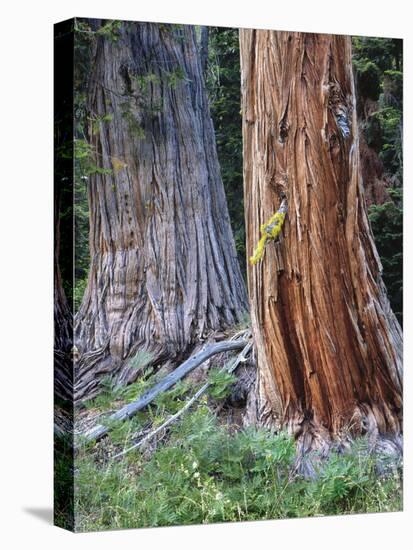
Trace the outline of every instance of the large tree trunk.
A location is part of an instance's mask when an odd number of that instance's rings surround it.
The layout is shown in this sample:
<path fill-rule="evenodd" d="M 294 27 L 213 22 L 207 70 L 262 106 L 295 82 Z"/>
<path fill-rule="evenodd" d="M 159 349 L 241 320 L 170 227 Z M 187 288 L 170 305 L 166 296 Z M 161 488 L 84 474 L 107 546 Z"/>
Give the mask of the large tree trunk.
<path fill-rule="evenodd" d="M 381 267 L 368 222 L 359 163 L 359 149 L 350 38 L 341 36 L 265 31 L 241 30 L 245 198 L 248 257 L 252 254 L 260 235 L 260 225 L 266 222 L 278 208 L 284 192 L 289 204 L 281 240 L 267 243 L 263 260 L 248 267 L 248 282 L 252 314 L 253 333 L 258 354 L 260 411 L 261 421 L 288 428 L 302 443 L 302 448 L 325 448 L 333 441 L 345 439 L 346 434 L 394 434 L 396 441 L 401 430 L 402 384 L 402 336 L 400 326 L 391 310 L 381 276 Z"/>
<path fill-rule="evenodd" d="M 246 308 L 246 292 L 237 260 L 217 157 L 214 136 L 193 27 L 130 23 L 122 23 L 115 39 L 98 37 L 89 92 L 90 142 L 96 152 L 96 163 L 100 171 L 89 178 L 91 264 L 87 289 L 76 320 L 76 345 L 81 354 L 77 367 L 76 397 L 91 396 L 96 392 L 100 376 L 108 372 L 121 384 L 136 379 L 137 371 L 130 367 L 129 358 L 141 350 L 150 351 L 154 362 L 182 357 L 194 344 L 214 330 L 221 330 L 239 321 Z"/>

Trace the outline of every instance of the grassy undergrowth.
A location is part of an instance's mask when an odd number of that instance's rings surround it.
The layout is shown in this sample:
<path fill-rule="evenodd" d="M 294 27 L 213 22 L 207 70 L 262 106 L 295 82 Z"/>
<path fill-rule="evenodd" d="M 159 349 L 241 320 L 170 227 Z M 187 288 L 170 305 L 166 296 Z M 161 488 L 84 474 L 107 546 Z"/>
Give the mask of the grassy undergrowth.
<path fill-rule="evenodd" d="M 102 454 L 99 445 L 85 447 L 76 458 L 75 489 L 76 531 L 82 531 L 285 518 L 338 514 L 393 511 L 402 510 L 402 484 L 400 470 L 395 470 L 383 477 L 376 473 L 373 459 L 367 452 L 366 440 L 359 440 L 348 454 L 332 454 L 315 480 L 305 480 L 294 472 L 295 444 L 286 434 L 275 434 L 267 430 L 251 428 L 235 432 L 220 424 L 215 413 L 211 409 L 211 397 L 204 397 L 195 409 L 185 414 L 180 421 L 172 426 L 164 439 L 153 444 L 150 450 L 135 450 L 116 460 L 110 459 L 110 452 L 130 446 L 139 430 L 151 419 L 152 428 L 181 407 L 189 388 L 182 384 L 172 392 L 163 396 L 148 413 L 141 414 L 120 426 L 114 426 L 106 445 L 112 446 L 111 451 Z M 219 388 L 220 381 L 215 387 L 215 394 L 223 395 Z"/>

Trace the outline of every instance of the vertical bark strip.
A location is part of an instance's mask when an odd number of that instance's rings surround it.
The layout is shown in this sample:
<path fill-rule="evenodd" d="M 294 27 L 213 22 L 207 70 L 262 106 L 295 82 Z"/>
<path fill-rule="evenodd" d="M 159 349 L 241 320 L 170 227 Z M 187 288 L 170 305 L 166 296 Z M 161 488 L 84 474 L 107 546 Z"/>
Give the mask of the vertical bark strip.
<path fill-rule="evenodd" d="M 381 265 L 373 240 L 367 216 L 359 163 L 359 148 L 350 37 L 286 32 L 242 30 L 240 35 L 242 78 L 245 197 L 248 258 L 259 240 L 260 225 L 266 222 L 279 207 L 281 194 L 286 193 L 289 208 L 280 242 L 267 244 L 263 261 L 248 267 L 248 280 L 254 337 L 258 353 L 262 421 L 286 427 L 297 436 L 309 434 L 306 445 L 313 447 L 319 442 L 339 438 L 349 429 L 352 433 L 399 434 L 401 429 L 402 385 L 402 336 L 400 326 L 391 310 L 381 275 Z"/>
<path fill-rule="evenodd" d="M 91 267 L 87 289 L 76 322 L 76 342 L 80 355 L 77 371 L 76 396 L 93 395 L 100 376 L 109 371 L 120 383 L 132 381 L 138 373 L 128 366 L 128 359 L 138 351 L 146 350 L 152 353 L 155 361 L 178 357 L 211 331 L 222 329 L 237 322 L 246 308 L 246 293 L 237 260 L 217 157 L 213 129 L 193 27 L 123 22 L 116 40 L 98 38 L 88 99 L 91 124 L 89 131 L 99 170 L 89 181 Z"/>

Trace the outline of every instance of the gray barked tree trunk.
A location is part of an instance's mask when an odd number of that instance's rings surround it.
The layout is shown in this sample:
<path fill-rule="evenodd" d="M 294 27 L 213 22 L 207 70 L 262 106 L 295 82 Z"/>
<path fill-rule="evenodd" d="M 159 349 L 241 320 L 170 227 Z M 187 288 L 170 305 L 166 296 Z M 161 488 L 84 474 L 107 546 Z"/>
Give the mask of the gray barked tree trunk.
<path fill-rule="evenodd" d="M 311 449 L 327 450 L 333 442 L 346 441 L 348 435 L 370 434 L 372 442 L 387 441 L 394 447 L 399 446 L 402 427 L 402 332 L 390 307 L 381 275 L 381 266 L 368 221 L 361 177 L 350 37 L 243 29 L 240 34 L 242 74 L 244 160 L 247 253 L 251 256 L 260 236 L 260 225 L 266 222 L 279 207 L 282 194 L 286 194 L 289 208 L 280 242 L 267 244 L 263 260 L 247 268 L 253 330 L 259 366 L 258 413 L 260 422 L 289 430 L 298 439 L 302 452 Z"/>
<path fill-rule="evenodd" d="M 99 172 L 91 176 L 88 183 L 90 215 L 90 273 L 83 301 L 76 318 L 75 337 L 79 359 L 76 365 L 75 396 L 79 399 L 96 395 L 101 377 L 109 373 L 117 383 L 129 383 L 139 375 L 129 359 L 141 351 L 150 352 L 153 363 L 182 359 L 194 346 L 210 334 L 235 324 L 242 318 L 247 306 L 246 291 L 237 261 L 216 151 L 214 133 L 202 74 L 200 58 L 193 27 L 123 22 L 115 37 L 98 37 L 93 61 L 88 103 L 90 123 L 89 134 Z"/>

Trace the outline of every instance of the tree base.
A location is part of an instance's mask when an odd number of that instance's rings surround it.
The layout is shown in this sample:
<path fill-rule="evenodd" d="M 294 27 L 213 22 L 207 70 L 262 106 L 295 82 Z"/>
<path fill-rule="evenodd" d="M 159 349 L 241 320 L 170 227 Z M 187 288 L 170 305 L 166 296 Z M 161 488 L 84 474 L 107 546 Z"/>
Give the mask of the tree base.
<path fill-rule="evenodd" d="M 308 432 L 297 439 L 297 451 L 294 470 L 299 475 L 306 479 L 315 479 L 323 472 L 324 466 L 332 453 L 341 454 L 350 454 L 356 451 L 361 454 L 370 456 L 374 461 L 374 465 L 378 475 L 388 475 L 401 466 L 403 454 L 403 439 L 401 434 L 370 434 L 353 437 L 348 435 L 343 439 L 334 438 L 330 436 L 325 439 L 318 434 L 316 438 Z"/>
<path fill-rule="evenodd" d="M 309 414 L 290 414 L 290 420 L 282 419 L 280 414 L 275 411 L 265 394 L 262 377 L 258 374 L 254 383 L 248 386 L 248 394 L 246 398 L 246 405 L 243 415 L 243 426 L 253 425 L 270 428 L 277 432 L 285 431 L 295 438 L 296 444 L 296 457 L 294 470 L 297 474 L 309 479 L 317 477 L 323 470 L 323 466 L 332 453 L 343 454 L 353 452 L 358 446 L 362 447 L 362 452 L 374 456 L 376 472 L 381 475 L 391 472 L 402 463 L 403 451 L 403 437 L 401 429 L 402 421 L 397 414 L 390 415 L 390 411 L 386 411 L 387 416 L 376 407 L 363 404 L 355 407 L 350 421 L 333 430 L 329 430 L 311 418 Z"/>
<path fill-rule="evenodd" d="M 101 382 L 106 376 L 110 376 L 114 386 L 124 386 L 133 383 L 138 379 L 142 369 L 136 367 L 132 365 L 132 359 L 136 354 L 138 349 L 145 352 L 150 358 L 145 366 L 157 367 L 167 360 L 179 361 L 182 355 L 177 352 L 173 355 L 166 353 L 165 349 L 153 348 L 149 350 L 142 350 L 139 346 L 129 354 L 129 356 L 123 360 L 112 356 L 109 350 L 109 345 L 95 350 L 84 353 L 75 363 L 75 375 L 74 402 L 78 403 L 83 401 L 92 399 L 100 393 L 101 389 Z"/>

